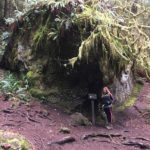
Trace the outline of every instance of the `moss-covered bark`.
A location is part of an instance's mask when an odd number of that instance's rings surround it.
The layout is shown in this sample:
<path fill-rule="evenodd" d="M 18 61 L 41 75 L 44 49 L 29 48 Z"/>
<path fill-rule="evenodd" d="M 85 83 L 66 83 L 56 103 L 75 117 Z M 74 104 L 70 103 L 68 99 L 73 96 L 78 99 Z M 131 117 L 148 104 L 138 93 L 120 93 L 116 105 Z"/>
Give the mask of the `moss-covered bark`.
<path fill-rule="evenodd" d="M 48 4 L 43 4 L 41 3 L 36 6 L 19 19 L 14 29 L 1 64 L 1 66 L 14 70 L 20 71 L 21 70 L 26 72 L 30 85 L 30 91 L 32 95 L 43 99 L 52 102 L 53 104 L 58 103 L 63 106 L 70 107 L 74 107 L 82 103 L 86 100 L 86 96 L 89 91 L 99 93 L 104 85 L 111 85 L 117 77 L 119 81 L 123 71 L 130 76 L 130 71 L 126 73 L 126 66 L 131 63 L 129 71 L 131 69 L 133 62 L 146 67 L 150 66 L 148 61 L 144 62 L 143 59 L 147 52 L 144 48 L 139 46 L 133 33 L 138 32 L 144 37 L 137 39 L 141 41 L 147 37 L 140 29 L 135 31 L 131 29 L 133 24 L 131 22 L 129 26 L 121 25 L 120 22 L 115 20 L 108 9 L 105 11 L 101 4 L 91 1 L 87 1 L 85 5 L 79 3 L 75 3 L 52 2 Z M 144 54 L 143 56 L 140 49 L 144 49 Z M 136 59 L 138 55 L 142 55 L 140 59 Z M 146 39 L 144 45 L 148 42 Z M 121 7 L 120 3 L 117 4 Z M 123 12 L 121 10 L 117 12 Z"/>

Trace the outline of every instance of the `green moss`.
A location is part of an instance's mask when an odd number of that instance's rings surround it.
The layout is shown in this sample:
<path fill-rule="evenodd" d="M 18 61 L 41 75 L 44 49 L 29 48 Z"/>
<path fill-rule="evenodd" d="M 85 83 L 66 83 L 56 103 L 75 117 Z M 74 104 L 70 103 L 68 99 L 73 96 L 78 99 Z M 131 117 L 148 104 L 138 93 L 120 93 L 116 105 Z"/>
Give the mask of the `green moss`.
<path fill-rule="evenodd" d="M 42 47 L 43 31 L 42 25 L 36 32 L 33 39 L 34 43 L 35 50 L 36 49 L 38 49 L 38 46 L 39 48 Z"/>
<path fill-rule="evenodd" d="M 35 72 L 31 71 L 29 71 L 26 76 L 28 80 L 31 87 L 36 86 L 36 87 L 40 86 L 41 82 L 40 84 L 41 79 L 41 75 Z"/>
<path fill-rule="evenodd" d="M 31 55 L 31 51 L 29 49 L 28 51 L 24 53 L 23 57 L 25 58 Z"/>
<path fill-rule="evenodd" d="M 146 105 L 145 107 L 149 110 L 150 109 L 150 105 Z"/>
<path fill-rule="evenodd" d="M 126 107 L 129 107 L 133 106 L 137 99 L 136 98 L 137 94 L 139 94 L 140 93 L 143 86 L 139 84 L 135 84 L 133 90 L 132 94 L 130 95 L 128 100 L 127 100 L 123 103 L 119 104 L 119 106 L 115 107 L 114 110 L 117 111 L 121 111 L 125 110 Z"/>
<path fill-rule="evenodd" d="M 55 21 L 55 17 L 51 15 L 53 13 L 49 13 L 49 9 L 44 8 L 45 7 L 39 7 L 40 12 L 38 18 L 36 13 L 31 10 L 30 13 L 26 14 L 26 18 L 31 19 L 30 21 L 24 21 L 20 27 L 20 32 L 22 27 L 23 31 L 27 31 L 24 29 L 32 28 L 29 33 L 23 32 L 26 36 L 17 35 L 13 36 L 16 38 L 13 44 L 13 50 L 11 54 L 13 57 L 8 57 L 10 66 L 11 65 L 13 69 L 19 62 L 17 62 L 18 57 L 17 50 L 18 44 L 17 46 L 18 40 L 17 39 L 24 41 L 24 45 L 31 46 L 31 51 L 26 51 L 23 57 L 28 66 L 29 69 L 27 74 L 27 78 L 29 81 L 32 88 L 30 91 L 32 95 L 40 98 L 42 96 L 48 96 L 50 91 L 42 91 L 37 88 L 45 81 L 46 86 L 53 86 L 50 84 L 58 84 L 57 75 L 62 71 L 60 67 L 69 60 L 70 64 L 76 68 L 77 65 L 75 65 L 76 61 L 82 60 L 87 63 L 96 61 L 99 65 L 100 71 L 102 72 L 103 84 L 105 85 L 112 83 L 115 76 L 118 75 L 119 78 L 122 70 L 128 62 L 127 51 L 124 45 L 128 45 L 128 41 L 119 40 L 119 33 L 121 34 L 124 30 L 121 33 L 120 24 L 117 28 L 117 22 L 110 16 L 106 14 L 101 13 L 98 9 L 93 9 L 93 7 L 89 7 L 86 5 L 82 13 L 77 13 L 78 17 L 76 19 L 68 17 L 71 15 L 66 14 L 64 19 L 61 15 L 56 17 L 60 18 L 61 24 L 59 21 Z M 135 100 L 135 97 L 130 97 L 130 101 L 126 102 L 123 108 L 134 104 Z M 111 33 L 112 28 L 117 30 L 115 36 L 118 38 L 114 38 Z M 26 58 L 32 54 L 32 62 Z M 64 73 L 67 70 L 68 75 L 71 71 L 71 70 L 64 69 Z M 30 18 L 27 18 L 29 14 L 34 15 Z M 66 29 L 68 22 L 70 27 L 71 28 Z M 67 102 L 65 103 L 62 102 L 65 108 Z M 61 13 L 62 15 L 64 10 L 60 10 Z M 55 36 L 58 39 L 53 40 Z M 70 101 L 67 106 L 71 107 L 70 106 Z M 78 52 L 78 47 L 79 49 L 79 55 Z M 57 10 L 59 13 L 59 8 Z M 46 9 L 47 13 L 46 14 L 45 10 Z M 31 25 L 28 24 L 31 22 Z M 65 101 L 67 101 L 64 97 Z"/>
<path fill-rule="evenodd" d="M 31 95 L 38 98 L 45 97 L 46 97 L 58 91 L 57 90 L 57 89 L 41 90 L 36 88 L 31 88 L 30 91 Z"/>
<path fill-rule="evenodd" d="M 40 75 L 37 73 L 30 71 L 27 73 L 27 79 L 30 80 L 36 80 L 40 78 Z"/>
<path fill-rule="evenodd" d="M 32 146 L 30 144 L 26 139 L 26 138 L 21 135 L 20 135 L 17 133 L 10 132 L 1 130 L 0 133 L 0 143 L 3 144 L 10 144 L 11 146 L 10 150 L 14 150 L 18 149 L 23 150 L 32 150 Z M 1 150 L 1 147 L 0 149 Z"/>
<path fill-rule="evenodd" d="M 50 47 L 49 48 L 50 44 L 48 43 L 50 43 L 48 35 L 50 31 L 50 29 L 46 26 L 48 25 L 43 26 L 42 24 L 35 33 L 33 39 L 33 48 L 35 52 L 36 55 L 42 54 L 48 51 Z"/>
<path fill-rule="evenodd" d="M 116 111 L 123 111 L 126 107 L 133 106 L 136 100 L 136 97 L 132 97 L 132 95 L 129 100 L 128 100 L 122 105 L 117 108 Z"/>

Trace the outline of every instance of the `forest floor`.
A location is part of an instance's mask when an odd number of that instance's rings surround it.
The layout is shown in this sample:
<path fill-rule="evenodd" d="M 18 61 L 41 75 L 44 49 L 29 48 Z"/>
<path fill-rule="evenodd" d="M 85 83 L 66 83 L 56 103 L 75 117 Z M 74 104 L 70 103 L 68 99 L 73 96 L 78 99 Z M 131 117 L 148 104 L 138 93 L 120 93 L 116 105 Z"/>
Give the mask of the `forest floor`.
<path fill-rule="evenodd" d="M 92 150 L 135 150 L 144 148 L 146 149 L 150 149 L 150 87 L 150 83 L 145 83 L 142 90 L 137 97 L 137 100 L 133 107 L 127 107 L 124 111 L 120 112 L 114 112 L 114 116 L 115 120 L 113 124 L 113 129 L 111 130 L 106 129 L 105 127 L 96 125 L 97 126 L 88 125 L 90 126 L 74 126 L 70 123 L 71 119 L 70 115 L 59 109 L 46 105 L 42 104 L 37 101 L 31 100 L 28 105 L 23 101 L 7 100 L 2 95 L 0 98 L 0 110 L 1 114 L 0 121 L 0 129 L 6 131 L 10 131 L 19 133 L 25 136 L 35 148 L 37 150 Z M 62 144 L 57 141 L 64 140 L 64 138 L 71 137 L 75 138 L 75 141 L 73 142 Z M 70 129 L 70 133 L 66 134 L 62 133 L 59 131 L 61 127 L 66 127 Z M 95 135 L 95 137 L 91 136 Z"/>

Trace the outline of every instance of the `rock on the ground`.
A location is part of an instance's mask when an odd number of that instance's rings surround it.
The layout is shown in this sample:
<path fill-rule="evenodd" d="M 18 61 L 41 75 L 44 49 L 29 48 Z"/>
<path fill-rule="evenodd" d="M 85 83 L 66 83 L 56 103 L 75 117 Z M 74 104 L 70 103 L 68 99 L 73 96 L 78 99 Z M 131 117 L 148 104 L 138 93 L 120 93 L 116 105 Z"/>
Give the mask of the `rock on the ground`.
<path fill-rule="evenodd" d="M 7 150 L 11 148 L 12 146 L 10 144 L 2 143 L 1 146 L 2 149 Z"/>
<path fill-rule="evenodd" d="M 70 129 L 66 127 L 61 127 L 59 131 L 59 132 L 64 133 L 68 133 L 69 134 L 70 133 Z"/>
<path fill-rule="evenodd" d="M 71 115 L 72 120 L 72 124 L 75 125 L 83 125 L 84 126 L 91 125 L 91 122 L 89 122 L 88 118 L 87 118 L 80 113 L 77 112 Z"/>

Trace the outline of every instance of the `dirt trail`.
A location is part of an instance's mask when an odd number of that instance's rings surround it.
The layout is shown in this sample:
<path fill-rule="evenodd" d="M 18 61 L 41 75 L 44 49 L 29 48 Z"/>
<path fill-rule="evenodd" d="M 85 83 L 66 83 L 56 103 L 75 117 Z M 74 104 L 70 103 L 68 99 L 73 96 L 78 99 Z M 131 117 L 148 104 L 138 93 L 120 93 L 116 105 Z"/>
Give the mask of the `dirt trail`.
<path fill-rule="evenodd" d="M 114 130 L 108 130 L 103 127 L 98 126 L 94 126 L 82 127 L 81 126 L 75 127 L 70 124 L 71 119 L 69 115 L 62 111 L 53 107 L 44 105 L 37 101 L 31 101 L 29 106 L 22 102 L 20 102 L 18 108 L 13 108 L 15 102 L 11 101 L 4 101 L 2 96 L 0 99 L 0 110 L 1 114 L 0 121 L 0 126 L 1 130 L 7 130 L 11 131 L 18 132 L 23 135 L 34 145 L 36 150 L 78 150 L 76 149 L 83 150 L 133 150 L 140 149 L 139 147 L 123 145 L 122 143 L 132 142 L 137 142 L 141 144 L 150 145 L 150 141 L 148 141 L 150 138 L 150 114 L 148 114 L 147 110 L 150 105 L 150 83 L 145 83 L 142 92 L 138 95 L 138 99 L 134 106 L 135 107 L 130 107 L 126 108 L 123 112 L 116 112 L 115 117 Z M 67 143 L 63 145 L 55 144 L 48 145 L 48 143 L 61 139 L 69 135 L 75 137 L 76 141 L 71 143 Z M 109 135 L 106 137 L 100 137 L 90 138 L 86 140 L 82 140 L 81 137 L 86 134 L 90 134 L 91 133 L 99 133 Z M 60 133 L 59 131 L 60 127 L 68 127 L 72 132 L 69 134 Z M 111 134 L 119 134 L 119 137 L 113 137 L 109 136 Z M 140 139 L 134 139 L 141 137 L 148 140 Z"/>

